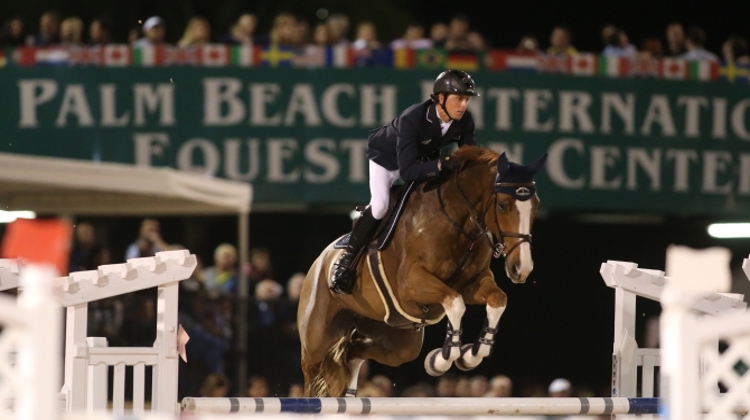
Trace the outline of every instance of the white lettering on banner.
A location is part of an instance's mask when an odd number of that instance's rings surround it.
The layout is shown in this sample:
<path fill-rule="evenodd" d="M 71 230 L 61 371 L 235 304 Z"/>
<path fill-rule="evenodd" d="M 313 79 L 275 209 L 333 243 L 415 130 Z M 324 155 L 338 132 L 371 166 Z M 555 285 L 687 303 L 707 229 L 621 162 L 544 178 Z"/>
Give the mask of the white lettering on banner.
<path fill-rule="evenodd" d="M 570 133 L 574 132 L 574 120 L 576 120 L 581 133 L 594 133 L 594 125 L 588 110 L 592 103 L 592 96 L 588 92 L 578 91 L 559 91 L 560 102 L 559 121 L 559 131 Z"/>
<path fill-rule="evenodd" d="M 135 133 L 133 137 L 135 150 L 135 165 L 140 166 L 152 166 L 152 156 L 164 157 L 165 153 L 165 148 L 169 147 L 170 143 L 168 135 L 162 132 L 156 132 L 154 133 Z"/>
<path fill-rule="evenodd" d="M 169 83 L 162 83 L 157 85 L 155 90 L 151 84 L 134 84 L 134 123 L 137 127 L 146 125 L 146 112 L 156 113 L 159 110 L 159 125 L 164 126 L 174 126 L 176 121 L 174 102 L 174 85 Z"/>
<path fill-rule="evenodd" d="M 564 159 L 565 152 L 571 149 L 581 156 L 584 154 L 585 150 L 582 140 L 565 138 L 553 142 L 548 149 L 548 156 L 546 168 L 550 179 L 557 185 L 563 188 L 570 189 L 581 189 L 585 186 L 586 179 L 582 176 L 576 179 L 572 178 L 565 172 Z"/>
<path fill-rule="evenodd" d="M 19 127 L 23 128 L 36 127 L 40 126 L 37 117 L 37 107 L 52 100 L 57 93 L 58 89 L 58 83 L 51 79 L 28 79 L 18 81 L 20 98 L 20 116 Z M 37 96 L 37 89 L 41 90 Z"/>
<path fill-rule="evenodd" d="M 99 86 L 101 103 L 101 127 L 123 127 L 128 125 L 130 121 L 130 114 L 127 110 L 119 117 L 117 116 L 116 101 L 116 84 L 103 84 Z"/>
<path fill-rule="evenodd" d="M 65 127 L 68 125 L 67 121 L 69 114 L 73 114 L 77 119 L 79 127 L 90 127 L 94 125 L 94 119 L 92 115 L 91 110 L 86 97 L 83 85 L 79 84 L 72 84 L 66 86 L 65 92 L 63 97 L 62 102 L 55 124 L 58 127 Z"/>
<path fill-rule="evenodd" d="M 349 182 L 356 183 L 362 183 L 368 180 L 366 172 L 365 174 L 366 153 L 368 146 L 368 140 L 350 139 L 343 139 L 340 144 L 341 150 L 349 150 L 349 165 L 350 169 L 348 178 Z"/>
<path fill-rule="evenodd" d="M 699 125 L 700 119 L 700 108 L 703 107 L 708 108 L 708 101 L 705 97 L 688 95 L 682 95 L 678 97 L 677 102 L 678 106 L 685 106 L 685 126 L 684 135 L 687 137 L 699 137 L 700 135 Z"/>
<path fill-rule="evenodd" d="M 242 155 L 241 150 L 242 145 L 240 139 L 226 139 L 224 143 L 224 172 L 227 178 L 244 181 L 251 181 L 255 180 L 259 173 L 260 169 L 260 141 L 257 139 L 248 139 L 246 143 L 247 145 L 247 171 L 243 174 L 240 169 Z"/>
<path fill-rule="evenodd" d="M 509 161 L 513 162 L 522 163 L 524 162 L 523 155 L 523 143 L 513 143 L 511 148 L 507 143 L 501 142 L 489 142 L 486 146 L 492 150 L 498 153 L 505 153 Z"/>
<path fill-rule="evenodd" d="M 266 108 L 268 104 L 276 102 L 281 93 L 281 89 L 279 84 L 271 83 L 263 83 L 259 84 L 250 84 L 250 95 L 251 111 L 250 124 L 256 126 L 277 126 L 281 124 L 282 115 L 279 111 L 274 115 L 269 117 Z"/>
<path fill-rule="evenodd" d="M 321 120 L 315 99 L 312 85 L 308 84 L 298 84 L 294 85 L 284 121 L 285 125 L 290 126 L 294 125 L 296 116 L 299 112 L 304 118 L 305 126 L 321 126 Z"/>
<path fill-rule="evenodd" d="M 712 136 L 718 139 L 726 139 L 727 111 L 727 98 L 713 98 L 713 113 Z"/>
<path fill-rule="evenodd" d="M 484 93 L 483 89 L 479 88 L 477 90 L 480 96 L 471 98 L 468 105 L 468 108 L 471 113 L 477 130 L 480 130 L 484 128 L 484 112 L 483 101 Z"/>
<path fill-rule="evenodd" d="M 672 137 L 676 135 L 676 130 L 669 104 L 668 96 L 664 95 L 653 95 L 650 102 L 641 130 L 641 134 L 646 135 L 651 135 L 652 124 L 656 123 L 661 126 L 661 135 L 667 137 Z"/>
<path fill-rule="evenodd" d="M 177 167 L 181 170 L 203 174 L 212 176 L 216 175 L 220 166 L 220 155 L 217 146 L 209 140 L 201 138 L 193 138 L 182 144 L 177 153 Z M 196 163 L 196 159 L 194 159 L 196 152 L 201 158 L 202 163 Z"/>
<path fill-rule="evenodd" d="M 626 94 L 624 101 L 621 94 L 604 92 L 601 98 L 602 103 L 601 118 L 601 132 L 605 134 L 612 134 L 611 122 L 612 116 L 612 110 L 614 110 L 623 122 L 624 126 L 624 133 L 630 135 L 635 133 L 635 94 Z"/>
<path fill-rule="evenodd" d="M 285 138 L 281 139 L 268 139 L 267 143 L 268 171 L 267 178 L 269 182 L 288 183 L 293 183 L 299 181 L 300 175 L 300 171 L 297 167 L 288 173 L 284 172 L 284 167 L 285 161 L 294 161 L 295 157 L 295 153 L 299 148 L 296 139 L 290 138 Z"/>
<path fill-rule="evenodd" d="M 731 172 L 732 166 L 732 157 L 730 153 L 725 151 L 703 151 L 703 175 L 702 192 L 716 194 L 726 194 L 732 191 L 733 184 L 730 180 L 722 185 L 718 185 L 718 175 L 723 174 L 725 178 L 728 172 Z"/>
<path fill-rule="evenodd" d="M 242 100 L 238 97 L 243 87 L 242 82 L 236 78 L 203 78 L 204 96 L 204 125 L 209 126 L 226 126 L 240 124 L 246 117 L 246 109 Z M 227 112 L 222 116 L 222 106 L 226 106 Z"/>
<path fill-rule="evenodd" d="M 742 195 L 750 195 L 750 154 L 742 154 L 740 157 L 739 179 L 738 192 Z"/>
<path fill-rule="evenodd" d="M 304 155 L 308 163 L 313 165 L 307 165 L 304 170 L 304 179 L 309 182 L 318 184 L 331 182 L 338 177 L 340 170 L 340 164 L 338 158 L 333 154 L 336 150 L 336 142 L 332 139 L 313 139 L 306 144 L 304 151 Z M 323 169 L 322 174 L 314 170 L 311 166 L 319 167 Z"/>
<path fill-rule="evenodd" d="M 667 151 L 666 158 L 674 160 L 674 191 L 679 192 L 689 192 L 689 171 L 690 161 L 697 161 L 698 157 L 697 152 L 693 150 L 675 149 L 671 149 Z"/>
<path fill-rule="evenodd" d="M 745 124 L 745 117 L 748 106 L 750 106 L 750 99 L 745 99 L 736 104 L 732 112 L 731 119 L 731 123 L 734 134 L 741 139 L 746 140 L 750 140 L 750 135 Z"/>
<path fill-rule="evenodd" d="M 352 99 L 356 97 L 356 90 L 354 86 L 349 84 L 332 84 L 323 93 L 321 100 L 321 108 L 324 116 L 328 123 L 337 127 L 354 127 L 356 124 L 356 117 L 353 115 L 349 117 L 345 117 L 339 112 L 338 105 L 338 99 L 340 95 L 344 94 Z"/>
<path fill-rule="evenodd" d="M 512 129 L 512 106 L 511 101 L 520 99 L 520 95 L 518 89 L 507 89 L 493 88 L 488 91 L 487 97 L 496 97 L 495 108 L 496 106 L 495 129 L 504 131 L 508 131 Z"/>
<path fill-rule="evenodd" d="M 361 85 L 360 92 L 361 98 L 360 109 L 361 115 L 360 120 L 360 124 L 364 126 L 373 126 L 386 124 L 393 120 L 396 116 L 396 97 L 397 89 L 395 85 L 368 85 Z M 379 121 L 376 118 L 376 105 L 380 105 L 380 113 L 381 117 Z M 378 94 L 378 87 L 380 91 Z"/>
<path fill-rule="evenodd" d="M 627 151 L 627 190 L 638 190 L 638 166 L 642 169 L 645 174 L 649 177 L 651 184 L 649 189 L 653 191 L 659 191 L 661 188 L 661 150 L 657 149 L 653 150 L 651 156 L 645 148 L 629 148 Z"/>
<path fill-rule="evenodd" d="M 524 91 L 524 122 L 523 126 L 524 130 L 534 132 L 551 132 L 555 126 L 554 118 L 550 117 L 544 122 L 539 122 L 539 111 L 544 111 L 549 109 L 553 100 L 553 96 L 551 90 L 544 90 L 530 89 Z"/>
<path fill-rule="evenodd" d="M 593 189 L 616 190 L 620 188 L 622 181 L 622 177 L 618 175 L 608 180 L 607 175 L 608 170 L 611 172 L 616 171 L 616 165 L 617 161 L 620 157 L 620 152 L 619 148 L 612 146 L 591 146 L 591 176 L 590 187 Z"/>

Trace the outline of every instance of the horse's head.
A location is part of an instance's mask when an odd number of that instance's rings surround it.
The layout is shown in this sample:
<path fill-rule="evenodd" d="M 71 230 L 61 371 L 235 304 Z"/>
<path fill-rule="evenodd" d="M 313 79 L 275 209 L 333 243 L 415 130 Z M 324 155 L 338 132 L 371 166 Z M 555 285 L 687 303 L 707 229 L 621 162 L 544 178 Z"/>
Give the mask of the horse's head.
<path fill-rule="evenodd" d="M 533 269 L 533 263 L 530 246 L 532 224 L 539 202 L 533 177 L 542 167 L 547 158 L 546 154 L 529 165 L 520 165 L 509 161 L 504 153 L 497 158 L 497 174 L 495 178 L 494 195 L 494 204 L 486 214 L 486 223 L 493 232 L 498 242 L 496 253 L 505 257 L 505 265 L 507 276 L 515 283 L 523 283 Z"/>

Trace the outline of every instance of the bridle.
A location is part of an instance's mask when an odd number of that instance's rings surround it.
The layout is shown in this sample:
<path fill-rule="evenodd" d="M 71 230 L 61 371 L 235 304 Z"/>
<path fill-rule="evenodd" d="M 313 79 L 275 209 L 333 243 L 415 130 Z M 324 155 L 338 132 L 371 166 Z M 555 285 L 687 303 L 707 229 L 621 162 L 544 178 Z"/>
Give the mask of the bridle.
<path fill-rule="evenodd" d="M 456 171 L 454 180 L 455 184 L 470 212 L 470 219 L 476 229 L 476 233 L 472 234 L 465 231 L 461 225 L 454 221 L 446 211 L 441 192 L 442 188 L 438 187 L 437 192 L 440 208 L 443 214 L 451 224 L 459 233 L 470 241 L 470 245 L 458 265 L 458 269 L 462 268 L 478 239 L 483 236 L 487 238 L 490 246 L 493 250 L 493 257 L 497 259 L 501 257 L 505 258 L 516 249 L 520 245 L 525 242 L 532 243 L 532 235 L 515 232 L 502 231 L 500 226 L 497 205 L 498 194 L 497 189 L 506 187 L 515 188 L 525 187 L 528 188 L 535 186 L 535 181 L 519 183 L 495 182 L 494 203 L 494 211 L 496 224 L 500 238 L 496 238 L 494 234 L 484 222 L 484 216 L 488 210 L 487 205 L 492 200 L 486 200 L 482 205 L 482 209 L 481 213 L 477 213 L 475 206 L 467 197 L 461 187 L 458 181 L 458 171 Z M 520 240 L 506 250 L 505 247 L 505 238 L 519 238 Z"/>

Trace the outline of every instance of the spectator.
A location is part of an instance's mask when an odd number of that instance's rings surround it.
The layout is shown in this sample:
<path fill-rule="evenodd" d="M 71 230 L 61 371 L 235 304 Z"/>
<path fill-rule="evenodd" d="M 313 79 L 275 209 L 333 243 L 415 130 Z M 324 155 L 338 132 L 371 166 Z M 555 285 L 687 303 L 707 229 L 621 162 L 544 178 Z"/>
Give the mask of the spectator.
<path fill-rule="evenodd" d="M 550 46 L 547 51 L 547 55 L 572 55 L 577 54 L 577 50 L 572 45 L 572 37 L 569 30 L 562 26 L 557 26 L 552 29 L 550 40 Z"/>
<path fill-rule="evenodd" d="M 99 17 L 91 22 L 89 29 L 89 43 L 93 45 L 102 45 L 111 43 L 111 37 L 112 23 L 110 19 L 105 17 Z"/>
<path fill-rule="evenodd" d="M 401 395 L 403 397 L 410 397 L 427 398 L 435 396 L 435 391 L 432 386 L 424 382 L 420 382 L 405 389 Z"/>
<path fill-rule="evenodd" d="M 432 40 L 424 37 L 424 29 L 420 24 L 413 23 L 408 26 L 402 38 L 397 39 L 391 42 L 390 47 L 392 49 L 401 49 L 405 48 L 416 49 L 423 49 L 430 48 L 434 45 Z"/>
<path fill-rule="evenodd" d="M 557 378 L 551 382 L 548 388 L 548 397 L 570 397 L 573 395 L 571 382 L 566 379 L 562 378 Z"/>
<path fill-rule="evenodd" d="M 59 44 L 60 40 L 60 14 L 55 10 L 47 10 L 40 18 L 39 30 L 40 30 L 39 34 L 31 40 L 30 44 L 37 46 L 46 46 Z"/>
<path fill-rule="evenodd" d="M 472 31 L 467 34 L 467 40 L 469 47 L 472 52 L 479 53 L 486 51 L 486 44 L 483 36 L 476 31 Z"/>
<path fill-rule="evenodd" d="M 168 244 L 161 238 L 159 220 L 148 218 L 142 221 L 139 234 L 137 240 L 129 246 L 126 252 L 125 259 L 154 256 L 156 252 L 166 251 Z"/>
<path fill-rule="evenodd" d="M 250 372 L 269 377 L 274 377 L 279 371 L 279 367 L 284 363 L 284 337 L 279 333 L 281 322 L 278 311 L 280 297 L 283 291 L 283 287 L 275 281 L 270 279 L 266 279 L 256 284 L 254 300 L 251 304 L 249 318 L 248 347 L 253 352 L 254 356 L 251 360 Z"/>
<path fill-rule="evenodd" d="M 296 23 L 296 19 L 291 14 L 285 13 L 281 13 L 274 18 L 274 23 L 269 35 L 271 45 L 284 46 L 291 46 L 294 42 Z"/>
<path fill-rule="evenodd" d="M 330 29 L 331 37 L 331 42 L 334 46 L 338 44 L 345 45 L 351 44 L 347 37 L 350 24 L 349 18 L 345 15 L 338 13 L 328 16 L 327 23 Z"/>
<path fill-rule="evenodd" d="M 152 16 L 144 22 L 142 30 L 144 37 L 135 42 L 134 46 L 137 47 L 160 45 L 165 43 L 166 29 L 164 20 L 158 16 Z"/>
<path fill-rule="evenodd" d="M 358 24 L 357 29 L 357 38 L 353 44 L 353 48 L 358 50 L 379 48 L 380 44 L 377 40 L 377 31 L 375 25 L 371 22 L 365 21 Z"/>
<path fill-rule="evenodd" d="M 307 44 L 309 40 L 310 36 L 310 27 L 309 23 L 306 19 L 302 18 L 296 18 L 295 21 L 293 36 L 292 44 L 296 46 L 303 46 Z"/>
<path fill-rule="evenodd" d="M 489 387 L 488 380 L 485 376 L 481 375 L 476 375 L 471 377 L 469 381 L 469 397 L 483 397 L 487 392 Z"/>
<path fill-rule="evenodd" d="M 643 42 L 639 54 L 644 58 L 662 58 L 664 55 L 664 50 L 662 42 L 659 38 L 655 37 L 647 37 Z"/>
<path fill-rule="evenodd" d="M 332 37 L 331 33 L 330 26 L 324 23 L 319 23 L 315 28 L 313 34 L 313 44 L 319 46 L 327 46 L 331 45 L 332 41 Z"/>
<path fill-rule="evenodd" d="M 133 27 L 128 31 L 127 40 L 127 44 L 131 46 L 136 46 L 136 45 L 140 38 L 141 32 L 141 28 L 139 27 Z"/>
<path fill-rule="evenodd" d="M 634 57 L 637 53 L 636 47 L 629 43 L 627 34 L 613 25 L 607 25 L 602 31 L 602 40 L 605 46 L 601 54 L 608 57 Z"/>
<path fill-rule="evenodd" d="M 541 50 L 538 41 L 536 37 L 532 35 L 526 35 L 521 39 L 516 47 L 516 52 L 528 53 L 541 54 Z"/>
<path fill-rule="evenodd" d="M 263 376 L 258 375 L 254 375 L 249 377 L 247 382 L 246 397 L 260 398 L 270 396 L 268 382 L 267 378 Z"/>
<path fill-rule="evenodd" d="M 22 47 L 25 43 L 25 30 L 23 20 L 19 17 L 13 17 L 5 23 L 0 31 L 0 48 L 7 47 Z"/>
<path fill-rule="evenodd" d="M 382 394 L 383 397 L 393 397 L 393 383 L 390 378 L 384 375 L 377 375 L 372 378 L 371 382 L 374 386 L 378 388 Z"/>
<path fill-rule="evenodd" d="M 97 269 L 93 264 L 96 245 L 95 231 L 93 226 L 89 223 L 79 223 L 75 225 L 74 232 L 73 243 L 71 249 L 69 261 L 69 272 Z"/>
<path fill-rule="evenodd" d="M 245 267 L 246 272 L 251 282 L 256 283 L 267 278 L 273 278 L 273 269 L 271 263 L 271 257 L 269 251 L 265 248 L 254 248 L 251 252 L 250 260 L 248 266 Z"/>
<path fill-rule="evenodd" d="M 725 62 L 744 65 L 750 64 L 750 57 L 748 54 L 748 42 L 744 37 L 738 36 L 732 36 L 722 45 L 722 54 Z"/>
<path fill-rule="evenodd" d="M 232 244 L 225 243 L 218 246 L 214 252 L 214 265 L 204 269 L 202 273 L 206 290 L 211 294 L 216 296 L 221 295 L 226 295 L 236 291 L 238 286 L 237 259 L 237 250 Z"/>
<path fill-rule="evenodd" d="M 447 41 L 448 37 L 449 30 L 447 25 L 443 23 L 436 23 L 431 27 L 430 34 L 430 38 L 433 43 L 433 47 L 438 48 L 444 48 Z"/>
<path fill-rule="evenodd" d="M 235 23 L 231 27 L 230 33 L 224 35 L 219 38 L 219 42 L 227 44 L 253 44 L 253 38 L 257 25 L 257 18 L 254 14 L 246 13 L 241 15 Z"/>
<path fill-rule="evenodd" d="M 510 378 L 504 375 L 497 375 L 490 380 L 489 387 L 489 391 L 483 396 L 488 397 L 512 397 L 512 382 Z"/>
<path fill-rule="evenodd" d="M 64 19 L 60 25 L 60 39 L 62 45 L 69 46 L 77 46 L 82 44 L 83 28 L 83 23 L 81 19 L 77 17 L 71 17 Z"/>
<path fill-rule="evenodd" d="M 455 397 L 469 397 L 471 393 L 470 390 L 470 379 L 466 376 L 460 376 L 457 380 L 455 388 Z"/>
<path fill-rule="evenodd" d="M 449 33 L 448 38 L 445 44 L 445 48 L 449 51 L 460 52 L 466 52 L 473 51 L 468 39 L 469 27 L 469 22 L 468 17 L 462 14 L 458 14 L 452 18 L 449 28 Z"/>
<path fill-rule="evenodd" d="M 207 376 L 201 387 L 200 392 L 201 397 L 221 398 L 228 396 L 230 385 L 229 379 L 223 374 L 214 373 Z"/>
<path fill-rule="evenodd" d="M 715 62 L 719 61 L 716 55 L 706 50 L 704 47 L 706 39 L 703 29 L 696 27 L 692 27 L 689 31 L 685 40 L 685 45 L 687 52 L 683 53 L 680 57 L 687 60 L 694 61 L 700 61 L 705 60 Z"/>
<path fill-rule="evenodd" d="M 207 45 L 210 41 L 210 25 L 207 19 L 197 16 L 189 20 L 182 38 L 178 42 L 178 47 L 200 46 Z"/>
<path fill-rule="evenodd" d="M 287 394 L 288 397 L 293 398 L 299 398 L 304 396 L 304 389 L 302 384 L 300 383 L 292 383 Z"/>
<path fill-rule="evenodd" d="M 685 44 L 685 34 L 682 25 L 678 22 L 673 22 L 668 24 L 666 28 L 667 54 L 673 57 L 678 57 L 686 51 Z"/>
<path fill-rule="evenodd" d="M 452 372 L 448 372 L 439 378 L 435 388 L 437 397 L 456 397 L 456 386 L 458 381 L 458 377 Z"/>

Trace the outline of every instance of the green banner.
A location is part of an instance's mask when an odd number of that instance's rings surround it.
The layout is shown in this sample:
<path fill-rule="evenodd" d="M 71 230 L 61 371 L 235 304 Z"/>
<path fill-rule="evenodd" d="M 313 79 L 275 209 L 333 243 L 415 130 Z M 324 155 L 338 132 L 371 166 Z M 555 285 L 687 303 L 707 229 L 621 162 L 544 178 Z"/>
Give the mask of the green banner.
<path fill-rule="evenodd" d="M 253 183 L 258 203 L 362 204 L 368 200 L 366 152 L 368 131 L 390 121 L 407 106 L 427 98 L 436 72 L 381 69 L 255 69 L 161 68 L 6 68 L 0 81 L 2 103 L 0 152 L 6 152 L 171 167 Z M 547 209 L 653 211 L 686 214 L 750 214 L 750 87 L 711 83 L 491 73 L 476 73 L 481 95 L 469 104 L 477 124 L 477 141 L 507 154 L 513 161 L 528 162 L 548 151 L 548 165 L 538 179 L 539 193 Z"/>

